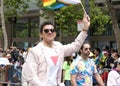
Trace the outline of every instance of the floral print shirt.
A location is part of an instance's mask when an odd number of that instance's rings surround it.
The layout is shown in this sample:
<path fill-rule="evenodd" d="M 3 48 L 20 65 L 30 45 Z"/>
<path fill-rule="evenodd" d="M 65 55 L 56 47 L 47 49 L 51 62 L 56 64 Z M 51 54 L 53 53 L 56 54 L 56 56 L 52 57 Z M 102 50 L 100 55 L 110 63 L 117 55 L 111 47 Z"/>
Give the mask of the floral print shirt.
<path fill-rule="evenodd" d="M 76 74 L 77 74 L 76 82 L 78 86 L 92 86 L 93 82 L 92 84 L 93 80 L 93 74 L 96 73 L 97 73 L 97 72 L 94 61 L 93 60 L 88 58 L 87 60 L 84 60 L 79 56 L 72 62 L 71 67 L 71 75 Z"/>

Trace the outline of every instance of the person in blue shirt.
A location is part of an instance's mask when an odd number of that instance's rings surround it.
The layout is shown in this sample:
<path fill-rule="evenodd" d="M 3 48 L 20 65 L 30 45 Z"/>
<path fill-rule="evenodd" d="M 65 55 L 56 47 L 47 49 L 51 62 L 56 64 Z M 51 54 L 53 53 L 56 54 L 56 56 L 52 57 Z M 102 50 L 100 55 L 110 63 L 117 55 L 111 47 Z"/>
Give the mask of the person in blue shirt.
<path fill-rule="evenodd" d="M 93 86 L 93 76 L 95 77 L 99 85 L 100 86 L 104 86 L 104 84 L 101 77 L 100 76 L 97 71 L 96 66 L 92 58 L 91 60 L 89 57 L 90 51 L 90 44 L 88 43 L 84 43 L 80 50 L 80 55 L 78 55 L 77 59 L 72 62 L 71 67 L 71 78 L 72 86 Z"/>

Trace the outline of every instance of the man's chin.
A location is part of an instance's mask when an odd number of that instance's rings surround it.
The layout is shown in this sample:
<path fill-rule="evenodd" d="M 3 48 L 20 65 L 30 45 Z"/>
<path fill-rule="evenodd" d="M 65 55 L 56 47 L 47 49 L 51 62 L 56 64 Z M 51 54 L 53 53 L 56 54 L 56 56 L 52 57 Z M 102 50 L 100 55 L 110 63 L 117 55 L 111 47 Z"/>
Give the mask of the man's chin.
<path fill-rule="evenodd" d="M 50 42 L 54 41 L 54 39 L 49 39 L 48 42 Z"/>
<path fill-rule="evenodd" d="M 85 54 L 86 57 L 89 57 L 89 54 Z"/>

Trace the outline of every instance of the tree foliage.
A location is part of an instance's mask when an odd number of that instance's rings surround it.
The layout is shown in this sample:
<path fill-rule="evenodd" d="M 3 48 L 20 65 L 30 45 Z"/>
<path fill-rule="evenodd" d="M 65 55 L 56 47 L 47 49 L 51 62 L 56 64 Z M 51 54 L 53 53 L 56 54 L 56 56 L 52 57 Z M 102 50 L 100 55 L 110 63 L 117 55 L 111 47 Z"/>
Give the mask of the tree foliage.
<path fill-rule="evenodd" d="M 78 20 L 82 20 L 83 14 L 83 12 L 79 4 L 75 5 L 70 5 L 62 8 L 56 11 L 55 12 L 55 22 L 56 22 L 58 27 L 57 28 L 62 30 L 63 34 L 63 35 L 67 35 L 65 34 L 70 35 L 71 35 L 75 36 L 77 31 L 77 22 Z"/>
<path fill-rule="evenodd" d="M 31 0 L 4 0 L 4 10 L 5 20 L 8 20 L 10 18 L 16 17 L 20 16 L 21 13 L 23 13 L 27 12 L 27 8 L 29 7 L 28 2 Z M 6 22 L 7 22 L 8 21 L 6 21 Z"/>
<path fill-rule="evenodd" d="M 93 35 L 100 35 L 107 31 L 109 28 L 110 25 L 111 27 L 111 22 L 110 17 L 108 13 L 109 13 L 108 10 L 108 8 L 104 7 L 105 8 L 101 8 L 96 6 L 95 5 L 93 1 L 90 1 L 90 7 L 91 13 L 90 11 L 91 23 L 91 28 L 93 29 L 92 32 L 93 30 Z"/>
<path fill-rule="evenodd" d="M 67 6 L 56 11 L 55 12 L 55 22 L 60 26 L 57 28 L 62 29 L 63 33 L 70 35 L 76 35 L 78 31 L 77 30 L 77 20 L 81 20 L 83 16 L 83 11 L 81 6 L 79 5 L 81 4 L 76 4 L 78 5 L 73 5 Z M 108 23 L 110 25 L 111 22 L 110 21 L 109 23 L 110 19 L 107 13 L 107 9 L 104 9 L 104 11 L 100 8 L 95 6 L 94 1 L 92 0 L 90 0 L 90 12 L 91 24 L 91 28 L 95 29 L 92 31 L 94 31 L 93 33 L 97 35 L 101 35 L 103 32 L 107 30 Z"/>
<path fill-rule="evenodd" d="M 12 22 L 16 21 L 14 19 L 14 18 L 17 19 L 15 18 L 19 16 L 18 15 L 22 12 L 26 12 L 25 11 L 28 7 L 28 3 L 26 2 L 30 0 L 1 0 L 1 16 L 2 30 L 3 35 L 4 39 L 4 49 L 6 50 L 8 46 L 8 41 L 7 34 L 6 30 L 5 23 L 9 23 L 6 21 Z M 10 18 L 10 21 L 9 20 Z"/>
<path fill-rule="evenodd" d="M 113 2 L 112 0 L 106 0 L 106 1 L 108 8 L 109 12 L 112 22 L 112 29 L 113 29 L 116 41 L 118 52 L 119 54 L 120 52 L 120 30 L 117 16 L 116 15 L 117 12 L 116 11 L 114 7 Z"/>

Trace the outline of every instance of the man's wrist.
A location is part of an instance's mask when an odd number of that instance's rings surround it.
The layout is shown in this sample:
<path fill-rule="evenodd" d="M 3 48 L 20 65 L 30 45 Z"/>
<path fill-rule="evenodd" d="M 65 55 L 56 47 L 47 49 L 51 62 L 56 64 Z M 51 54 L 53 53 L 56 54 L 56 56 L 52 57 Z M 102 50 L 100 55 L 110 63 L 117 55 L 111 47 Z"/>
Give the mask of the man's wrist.
<path fill-rule="evenodd" d="M 87 32 L 89 30 L 87 29 L 82 29 L 82 30 Z"/>

